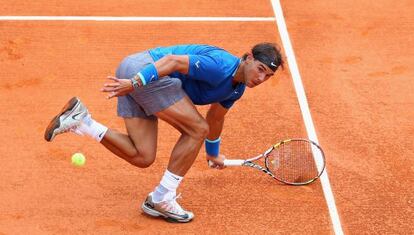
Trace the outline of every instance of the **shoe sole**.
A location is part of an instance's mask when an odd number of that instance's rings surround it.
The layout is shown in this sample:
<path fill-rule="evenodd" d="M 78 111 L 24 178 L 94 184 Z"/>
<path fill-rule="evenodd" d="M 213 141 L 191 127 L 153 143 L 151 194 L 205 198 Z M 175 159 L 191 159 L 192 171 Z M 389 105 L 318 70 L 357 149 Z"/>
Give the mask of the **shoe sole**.
<path fill-rule="evenodd" d="M 69 111 L 73 110 L 76 105 L 80 102 L 78 98 L 77 97 L 73 97 L 70 101 L 69 100 L 65 106 L 64 106 L 59 114 L 54 117 L 47 127 L 45 131 L 44 136 L 45 140 L 49 142 L 52 141 L 54 136 L 53 135 L 54 130 L 60 126 L 60 119 L 61 115 Z"/>
<path fill-rule="evenodd" d="M 194 217 L 187 219 L 179 219 L 173 218 L 163 214 L 162 213 L 155 210 L 147 207 L 144 202 L 141 207 L 144 213 L 145 213 L 151 216 L 156 217 L 162 217 L 167 221 L 173 223 L 185 223 L 190 222 L 193 218 Z"/>

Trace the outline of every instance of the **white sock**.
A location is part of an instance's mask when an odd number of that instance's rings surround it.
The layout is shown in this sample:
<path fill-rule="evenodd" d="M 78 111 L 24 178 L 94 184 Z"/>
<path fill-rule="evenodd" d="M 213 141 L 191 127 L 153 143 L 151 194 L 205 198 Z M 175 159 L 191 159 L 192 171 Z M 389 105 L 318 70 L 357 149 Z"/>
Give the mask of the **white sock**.
<path fill-rule="evenodd" d="M 152 196 L 153 201 L 157 203 L 165 200 L 169 200 L 175 197 L 176 195 L 176 190 L 183 179 L 183 177 L 172 173 L 170 171 L 166 170 L 163 177 L 162 178 L 160 183 L 155 189 Z"/>
<path fill-rule="evenodd" d="M 77 128 L 77 131 L 81 132 L 81 133 L 89 136 L 99 142 L 102 140 L 108 129 L 108 128 L 100 123 L 99 123 L 92 119 L 90 115 L 88 115 L 82 119 L 81 125 Z"/>

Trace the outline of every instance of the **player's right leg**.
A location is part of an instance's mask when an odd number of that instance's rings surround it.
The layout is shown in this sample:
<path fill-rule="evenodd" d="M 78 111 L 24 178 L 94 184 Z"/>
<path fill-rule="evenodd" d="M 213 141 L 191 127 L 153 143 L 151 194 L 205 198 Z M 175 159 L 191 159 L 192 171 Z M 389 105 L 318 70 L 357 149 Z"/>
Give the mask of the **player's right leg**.
<path fill-rule="evenodd" d="M 73 97 L 73 98 L 69 100 L 58 114 L 54 117 L 45 130 L 44 137 L 46 141 L 52 141 L 56 135 L 70 131 L 75 129 L 81 124 L 81 120 L 86 117 L 89 113 L 87 109 L 80 101 L 77 97 Z"/>
<path fill-rule="evenodd" d="M 124 134 L 115 130 L 108 130 L 101 142 L 105 147 L 113 153 L 130 163 L 131 164 L 143 168 L 149 167 L 154 161 L 156 156 L 158 125 L 157 119 L 149 119 L 134 117 L 124 119 L 125 124 L 128 134 Z"/>
<path fill-rule="evenodd" d="M 53 119 L 46 128 L 44 136 L 47 141 L 52 141 L 57 135 L 71 131 L 77 134 L 90 136 L 105 146 L 109 150 L 121 158 L 138 167 L 144 168 L 149 166 L 154 162 L 156 154 L 157 136 L 157 119 L 154 117 L 148 117 L 144 114 L 141 114 L 142 118 L 136 117 L 135 113 L 139 110 L 134 110 L 134 113 L 128 113 L 128 109 L 123 114 L 131 117 L 124 119 L 128 134 L 124 134 L 115 130 L 108 128 L 92 119 L 91 115 L 81 101 L 77 97 L 73 97 Z M 121 99 L 127 99 L 125 97 Z"/>
<path fill-rule="evenodd" d="M 56 135 L 70 131 L 80 134 L 86 134 L 101 143 L 109 150 L 118 156 L 132 164 L 139 167 L 148 167 L 154 162 L 157 142 L 157 118 L 154 116 L 147 116 L 132 97 L 126 96 L 118 97 L 118 116 L 124 118 L 125 124 L 128 134 L 124 134 L 112 129 L 110 129 L 92 119 L 88 111 L 78 98 L 73 98 L 67 103 L 63 109 L 50 123 L 45 132 L 45 139 L 51 142 Z M 148 63 L 154 62 L 147 52 L 145 53 L 139 53 L 126 57 L 121 63 L 116 72 L 116 77 L 124 79 L 131 78 Z"/>

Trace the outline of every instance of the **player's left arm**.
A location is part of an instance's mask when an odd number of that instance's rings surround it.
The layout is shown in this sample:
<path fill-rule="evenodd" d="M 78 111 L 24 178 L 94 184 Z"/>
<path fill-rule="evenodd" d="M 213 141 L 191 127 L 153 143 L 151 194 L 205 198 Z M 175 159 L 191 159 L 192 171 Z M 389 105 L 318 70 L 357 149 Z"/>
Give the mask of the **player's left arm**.
<path fill-rule="evenodd" d="M 227 115 L 228 109 L 224 107 L 219 103 L 215 103 L 210 105 L 210 108 L 207 113 L 206 120 L 209 126 L 209 132 L 207 136 L 207 139 L 211 141 L 219 140 L 220 137 L 223 129 L 225 118 L 226 113 Z M 225 157 L 224 155 L 219 153 L 218 156 L 212 156 L 207 153 L 206 154 L 206 158 L 214 163 L 218 168 L 222 168 Z"/>
<path fill-rule="evenodd" d="M 211 104 L 209 109 L 207 113 L 206 120 L 209 125 L 210 129 L 207 138 L 211 140 L 214 140 L 220 137 L 223 128 L 225 117 L 228 111 L 228 109 L 224 108 L 221 104 L 217 103 L 212 103 L 214 104 Z"/>

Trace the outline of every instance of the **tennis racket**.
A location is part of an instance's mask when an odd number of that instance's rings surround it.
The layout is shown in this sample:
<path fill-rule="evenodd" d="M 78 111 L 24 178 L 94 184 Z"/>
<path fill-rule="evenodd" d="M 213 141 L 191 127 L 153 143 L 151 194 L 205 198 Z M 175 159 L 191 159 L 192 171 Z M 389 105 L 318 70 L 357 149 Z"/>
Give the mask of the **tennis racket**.
<path fill-rule="evenodd" d="M 320 177 L 325 168 L 325 158 L 324 153 L 321 147 L 313 141 L 305 139 L 287 139 L 274 145 L 263 153 L 255 157 L 245 160 L 224 160 L 224 165 L 229 167 L 234 166 L 248 166 L 259 170 L 267 174 L 280 182 L 290 185 L 306 185 L 311 183 Z M 264 159 L 264 167 L 256 164 L 260 159 Z"/>

